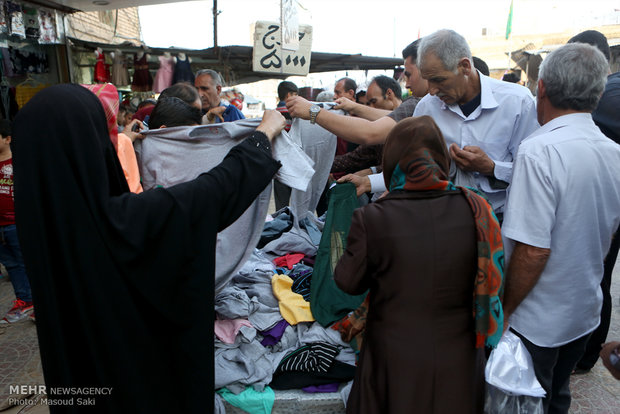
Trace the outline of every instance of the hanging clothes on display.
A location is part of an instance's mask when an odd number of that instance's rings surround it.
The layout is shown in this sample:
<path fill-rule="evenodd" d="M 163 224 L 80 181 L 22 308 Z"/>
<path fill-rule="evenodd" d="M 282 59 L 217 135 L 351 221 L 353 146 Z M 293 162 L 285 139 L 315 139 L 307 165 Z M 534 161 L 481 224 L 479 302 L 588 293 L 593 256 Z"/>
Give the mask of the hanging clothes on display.
<path fill-rule="evenodd" d="M 59 39 L 58 34 L 56 28 L 56 20 L 54 11 L 43 9 L 38 10 L 39 15 L 40 31 L 39 44 L 50 44 L 59 43 Z"/>
<path fill-rule="evenodd" d="M 113 60 L 112 68 L 111 81 L 115 86 L 124 86 L 130 84 L 128 71 L 127 66 L 126 58 L 119 49 L 111 53 Z"/>
<path fill-rule="evenodd" d="M 29 45 L 21 48 L 9 47 L 9 58 L 11 70 L 6 73 L 7 76 L 24 75 L 30 73 L 40 74 L 45 73 L 49 73 L 50 70 L 48 57 L 46 51 Z M 9 75 L 11 71 L 14 75 Z"/>
<path fill-rule="evenodd" d="M 190 62 L 190 58 L 183 53 L 179 53 L 176 58 L 176 62 L 173 79 L 173 84 L 180 82 L 188 82 L 193 85 L 195 80 L 194 75 L 191 68 Z"/>
<path fill-rule="evenodd" d="M 20 110 L 36 93 L 51 85 L 39 82 L 32 78 L 29 74 L 26 80 L 16 86 L 16 100 Z"/>
<path fill-rule="evenodd" d="M 22 7 L 19 3 L 8 1 L 5 4 L 7 13 L 9 34 L 23 39 L 26 38 L 26 33 L 23 15 L 22 11 Z"/>
<path fill-rule="evenodd" d="M 108 68 L 105 63 L 105 56 L 101 48 L 97 48 L 95 51 L 96 61 L 94 73 L 94 81 L 98 83 L 106 83 L 110 81 L 110 76 Z"/>
<path fill-rule="evenodd" d="M 26 37 L 32 39 L 39 39 L 41 34 L 40 30 L 40 26 L 38 9 L 34 7 L 23 6 L 23 16 L 24 20 Z"/>
<path fill-rule="evenodd" d="M 0 34 L 4 34 L 8 33 L 8 32 L 7 12 L 5 7 L 0 7 Z"/>
<path fill-rule="evenodd" d="M 19 107 L 16 101 L 16 87 L 11 87 L 4 77 L 0 84 L 0 91 L 1 113 L 4 119 L 13 119 L 19 110 Z"/>
<path fill-rule="evenodd" d="M 173 73 L 173 68 L 175 64 L 174 59 L 168 52 L 165 52 L 163 56 L 159 56 L 160 66 L 156 74 L 153 86 L 153 91 L 156 93 L 161 93 L 165 89 L 172 85 Z"/>
<path fill-rule="evenodd" d="M 147 54 L 143 53 L 138 53 L 134 58 L 134 74 L 131 87 L 132 91 L 143 92 L 151 91 L 152 89 L 153 80 L 149 70 L 147 59 Z"/>

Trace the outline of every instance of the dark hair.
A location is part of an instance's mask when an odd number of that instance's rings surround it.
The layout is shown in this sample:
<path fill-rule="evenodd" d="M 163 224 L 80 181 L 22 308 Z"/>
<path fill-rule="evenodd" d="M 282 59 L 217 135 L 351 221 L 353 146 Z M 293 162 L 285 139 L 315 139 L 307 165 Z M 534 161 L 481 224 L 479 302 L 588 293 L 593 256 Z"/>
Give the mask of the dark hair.
<path fill-rule="evenodd" d="M 569 39 L 567 43 L 586 43 L 596 47 L 601 51 L 609 63 L 610 57 L 610 48 L 606 37 L 601 32 L 594 30 L 587 30 L 576 35 Z"/>
<path fill-rule="evenodd" d="M 3 138 L 5 138 L 12 135 L 12 122 L 8 120 L 0 120 L 0 136 L 1 134 Z"/>
<path fill-rule="evenodd" d="M 346 92 L 350 90 L 356 91 L 357 90 L 357 86 L 356 82 L 352 79 L 347 77 L 343 77 L 336 82 L 336 84 L 340 82 L 340 81 L 344 81 L 344 92 Z"/>
<path fill-rule="evenodd" d="M 490 74 L 489 68 L 485 61 L 475 56 L 472 57 L 474 67 L 481 72 L 484 76 L 489 76 Z"/>
<path fill-rule="evenodd" d="M 160 95 L 159 99 L 171 97 L 175 97 L 180 99 L 190 105 L 194 104 L 198 100 L 200 100 L 200 96 L 196 88 L 192 85 L 186 82 L 179 82 L 163 90 Z"/>
<path fill-rule="evenodd" d="M 157 101 L 153 99 L 149 98 L 142 101 L 138 104 L 137 109 L 138 111 L 148 105 L 156 105 Z"/>
<path fill-rule="evenodd" d="M 280 101 L 284 101 L 286 98 L 287 94 L 291 92 L 298 93 L 298 88 L 293 82 L 287 81 L 282 81 L 278 86 L 277 90 L 279 99 Z"/>
<path fill-rule="evenodd" d="M 376 83 L 378 87 L 382 90 L 383 97 L 385 98 L 388 89 L 391 89 L 392 91 L 398 99 L 402 99 L 402 90 L 400 85 L 397 81 L 390 77 L 383 75 L 379 75 L 372 79 L 371 83 Z"/>
<path fill-rule="evenodd" d="M 514 72 L 510 72 L 503 75 L 502 80 L 503 81 L 514 83 L 518 83 L 520 81 L 520 77 L 515 73 Z"/>
<path fill-rule="evenodd" d="M 417 53 L 419 42 L 422 40 L 420 39 L 417 40 L 411 43 L 402 50 L 402 55 L 404 60 L 408 58 L 409 57 L 411 57 L 415 65 L 417 61 Z"/>
<path fill-rule="evenodd" d="M 359 99 L 367 95 L 365 90 L 360 90 L 360 91 L 356 93 L 355 98 L 357 103 L 359 103 Z"/>
<path fill-rule="evenodd" d="M 202 117 L 201 110 L 188 104 L 179 98 L 170 96 L 159 100 L 151 113 L 149 121 L 149 129 L 156 129 L 165 125 L 166 127 L 185 126 L 201 124 Z"/>

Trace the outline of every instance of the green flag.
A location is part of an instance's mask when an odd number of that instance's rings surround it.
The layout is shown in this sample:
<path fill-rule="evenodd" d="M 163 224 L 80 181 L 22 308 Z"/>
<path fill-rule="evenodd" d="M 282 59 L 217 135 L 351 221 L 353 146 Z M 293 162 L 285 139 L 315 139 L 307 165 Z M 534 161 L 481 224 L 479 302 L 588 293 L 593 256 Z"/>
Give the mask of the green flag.
<path fill-rule="evenodd" d="M 512 31 L 512 27 L 513 7 L 513 0 L 511 0 L 511 2 L 508 19 L 507 21 L 506 32 L 506 39 L 509 39 L 510 35 Z"/>

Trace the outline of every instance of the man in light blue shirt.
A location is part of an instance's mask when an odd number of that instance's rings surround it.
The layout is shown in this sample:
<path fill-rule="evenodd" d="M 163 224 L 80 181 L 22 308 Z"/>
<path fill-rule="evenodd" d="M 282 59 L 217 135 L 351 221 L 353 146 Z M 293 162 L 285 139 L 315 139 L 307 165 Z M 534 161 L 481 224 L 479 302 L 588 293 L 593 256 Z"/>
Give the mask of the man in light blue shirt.
<path fill-rule="evenodd" d="M 522 86 L 499 81 L 486 76 L 475 69 L 470 49 L 465 39 L 453 30 L 441 30 L 423 38 L 418 46 L 417 63 L 422 78 L 428 82 L 428 93 L 416 106 L 413 116 L 430 115 L 438 125 L 448 145 L 451 158 L 450 178 L 455 184 L 467 186 L 480 190 L 488 199 L 501 222 L 505 204 L 506 192 L 512 173 L 512 163 L 520 142 L 539 127 L 537 120 L 534 99 L 528 89 Z M 370 175 L 369 179 L 371 192 L 385 191 L 382 175 Z"/>
<path fill-rule="evenodd" d="M 520 142 L 538 128 L 534 99 L 528 89 L 523 86 L 499 81 L 483 75 L 474 68 L 469 46 L 463 37 L 451 30 L 440 30 L 422 39 L 418 51 L 418 64 L 422 77 L 428 81 L 429 93 L 418 103 L 413 116 L 430 115 L 439 127 L 449 147 L 449 152 L 452 159 L 450 174 L 456 185 L 466 185 L 482 191 L 487 197 L 496 213 L 503 213 L 507 187 L 511 180 L 512 164 Z"/>
<path fill-rule="evenodd" d="M 508 265 L 503 305 L 505 317 L 531 354 L 536 375 L 547 394 L 543 402 L 546 413 L 567 413 L 570 406 L 570 374 L 583 353 L 590 334 L 599 325 L 602 299 L 600 284 L 603 274 L 603 262 L 620 221 L 620 146 L 605 136 L 594 123 L 591 116 L 605 87 L 608 65 L 602 53 L 591 45 L 576 43 L 564 45 L 548 55 L 540 67 L 537 100 L 538 120 L 543 126 L 521 143 L 515 162 L 503 228 Z"/>

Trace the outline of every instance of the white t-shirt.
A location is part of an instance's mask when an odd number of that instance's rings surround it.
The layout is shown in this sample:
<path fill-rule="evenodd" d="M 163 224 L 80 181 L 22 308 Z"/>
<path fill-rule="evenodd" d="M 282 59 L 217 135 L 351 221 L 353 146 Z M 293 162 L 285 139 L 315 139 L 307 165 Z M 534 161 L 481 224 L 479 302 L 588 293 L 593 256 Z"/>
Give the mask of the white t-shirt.
<path fill-rule="evenodd" d="M 467 146 L 478 146 L 495 162 L 494 177 L 509 184 L 512 173 L 512 163 L 520 142 L 539 128 L 534 100 L 529 90 L 521 85 L 496 80 L 478 73 L 480 80 L 480 105 L 469 116 L 465 117 L 459 105 L 447 105 L 436 96 L 426 95 L 416 106 L 413 116 L 430 115 L 439 127 L 449 147 L 453 142 L 461 148 Z M 455 184 L 474 187 L 484 192 L 496 212 L 503 212 L 505 203 L 506 193 L 505 187 L 492 185 L 484 174 L 465 172 L 456 168 L 455 164 L 451 163 L 450 177 Z M 370 178 L 372 191 L 375 192 L 383 190 L 379 186 L 383 181 L 383 176 L 379 178 Z"/>
<path fill-rule="evenodd" d="M 552 251 L 538 282 L 511 316 L 510 323 L 512 328 L 540 347 L 558 347 L 593 331 L 599 325 L 602 300 L 600 285 L 603 273 L 603 261 L 609 249 L 612 237 L 620 222 L 620 146 L 603 135 L 593 122 L 590 113 L 576 113 L 555 118 L 522 142 L 517 155 L 502 228 L 507 259 L 515 241 Z"/>

